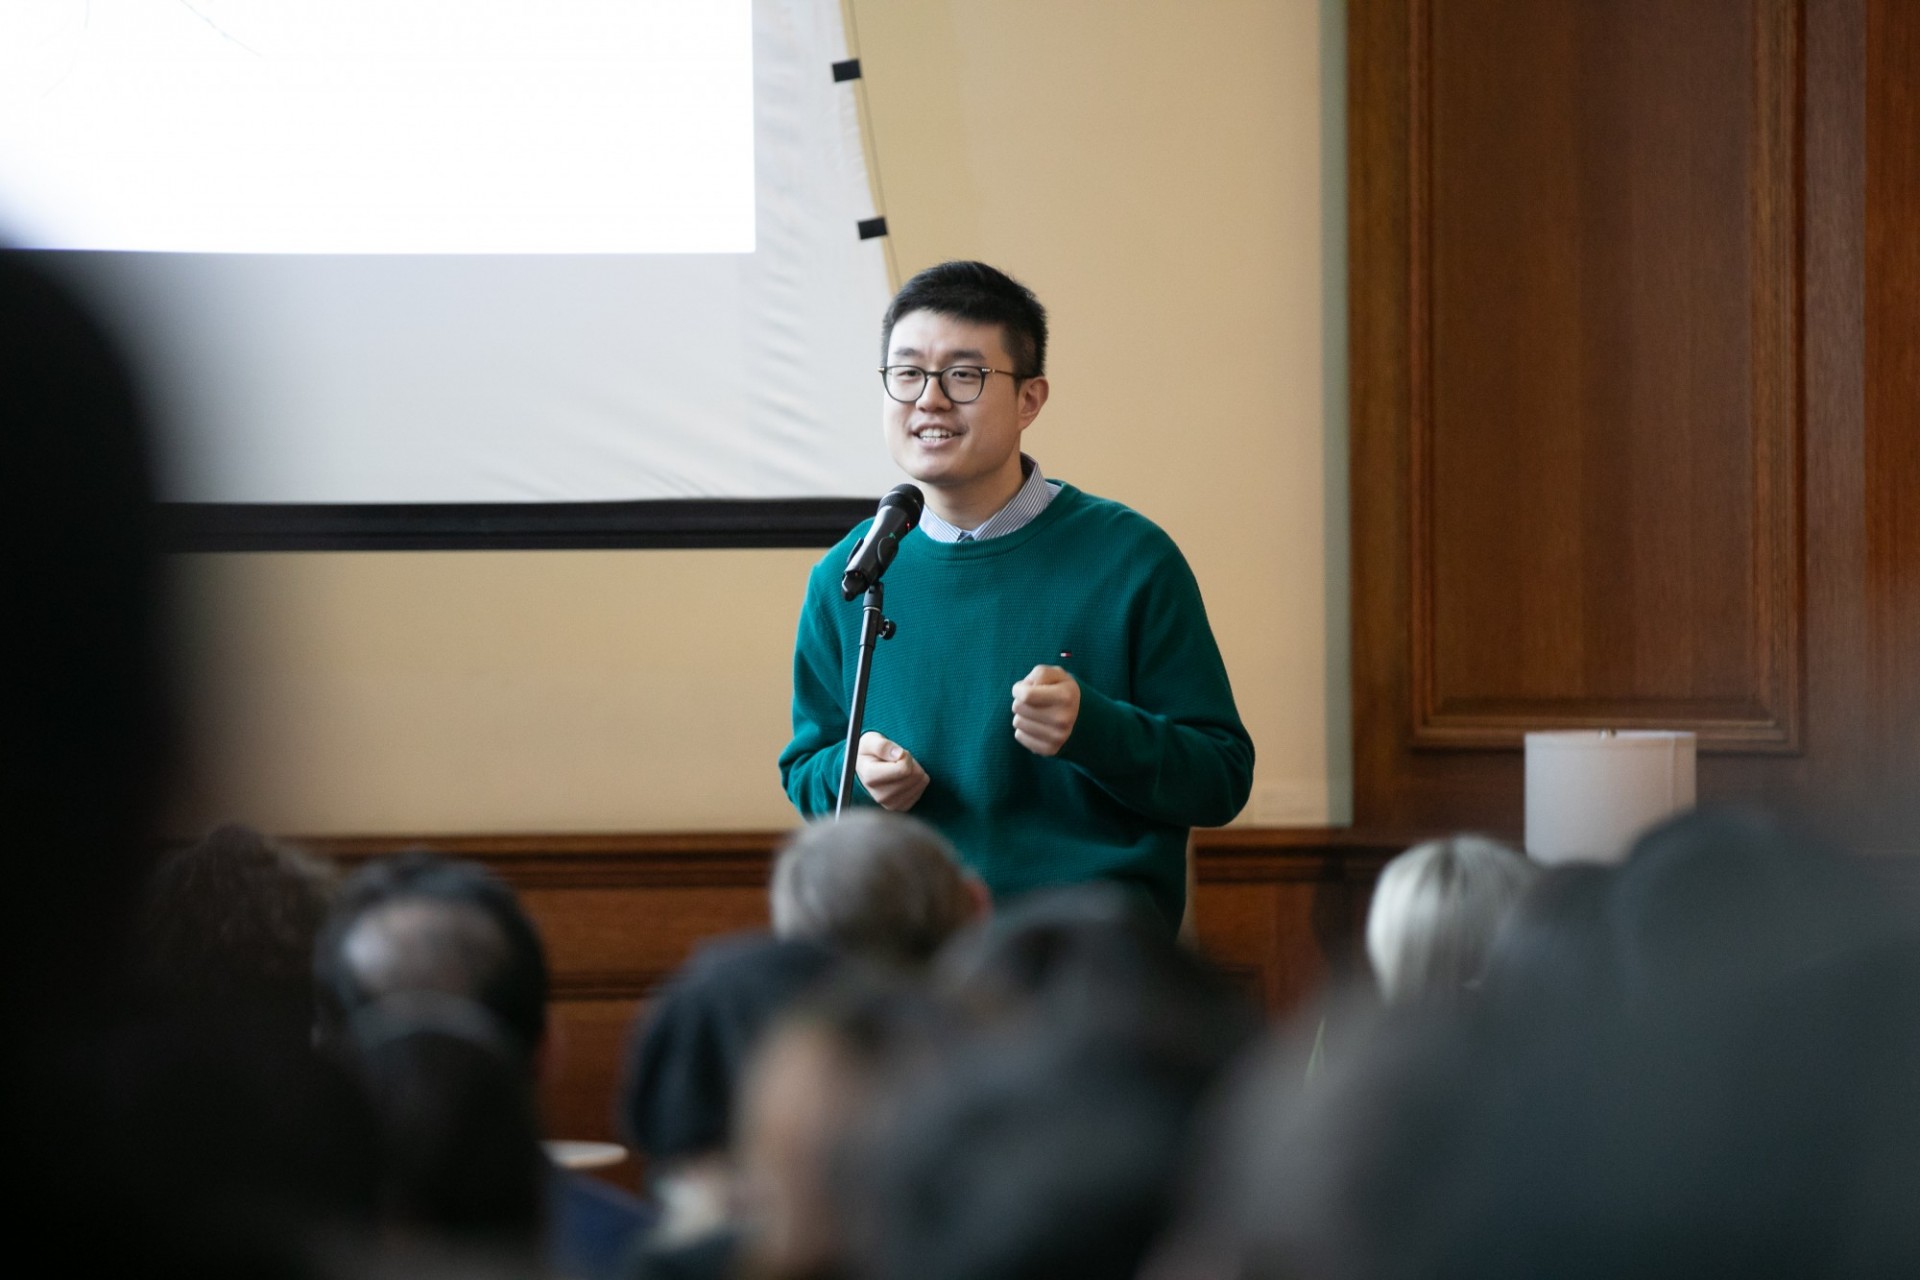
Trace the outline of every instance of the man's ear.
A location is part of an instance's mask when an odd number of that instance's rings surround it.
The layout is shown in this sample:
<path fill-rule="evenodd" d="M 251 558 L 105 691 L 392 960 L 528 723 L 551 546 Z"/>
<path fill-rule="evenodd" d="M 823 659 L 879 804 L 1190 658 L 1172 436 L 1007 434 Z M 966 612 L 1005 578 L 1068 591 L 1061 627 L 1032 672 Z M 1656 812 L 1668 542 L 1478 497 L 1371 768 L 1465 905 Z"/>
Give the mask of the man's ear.
<path fill-rule="evenodd" d="M 1028 379 L 1020 384 L 1018 404 L 1020 427 L 1023 431 L 1037 416 L 1048 399 L 1050 389 L 1048 380 L 1043 376 Z"/>

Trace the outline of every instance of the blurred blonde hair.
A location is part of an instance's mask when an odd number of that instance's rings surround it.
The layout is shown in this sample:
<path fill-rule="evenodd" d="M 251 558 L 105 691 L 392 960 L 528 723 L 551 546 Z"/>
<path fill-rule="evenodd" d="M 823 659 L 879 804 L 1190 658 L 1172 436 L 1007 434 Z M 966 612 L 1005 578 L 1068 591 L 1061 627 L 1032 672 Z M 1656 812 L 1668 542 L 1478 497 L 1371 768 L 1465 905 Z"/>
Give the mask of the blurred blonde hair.
<path fill-rule="evenodd" d="M 1481 835 L 1457 835 L 1415 846 L 1393 859 L 1382 872 L 1369 911 L 1366 933 L 1367 952 L 1383 996 L 1389 1004 L 1454 1001 L 1481 978 L 1493 937 L 1538 872 L 1534 865 L 1506 845 Z"/>

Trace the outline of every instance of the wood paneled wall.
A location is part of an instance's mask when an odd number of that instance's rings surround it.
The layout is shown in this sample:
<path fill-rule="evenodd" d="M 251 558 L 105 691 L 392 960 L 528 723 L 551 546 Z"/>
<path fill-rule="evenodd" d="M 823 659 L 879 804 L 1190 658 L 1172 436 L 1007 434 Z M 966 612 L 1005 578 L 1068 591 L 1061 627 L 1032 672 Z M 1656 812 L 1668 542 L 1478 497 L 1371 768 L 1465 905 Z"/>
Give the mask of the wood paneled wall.
<path fill-rule="evenodd" d="M 1911 261 L 1914 62 L 1890 28 L 1912 25 L 1911 6 L 1874 2 L 1886 34 L 1867 39 L 1863 0 L 1355 0 L 1350 11 L 1355 821 L 1424 831 L 1477 826 L 1515 835 L 1521 823 L 1521 734 L 1535 728 L 1660 726 L 1699 732 L 1703 799 L 1760 799 L 1815 811 L 1868 845 L 1915 845 L 1897 814 L 1920 740 L 1914 731 L 1920 557 L 1907 498 L 1920 480 L 1906 358 L 1915 350 Z"/>
<path fill-rule="evenodd" d="M 1414 745 L 1514 746 L 1523 728 L 1546 721 L 1575 725 L 1683 724 L 1729 749 L 1797 746 L 1798 419 L 1796 206 L 1797 26 L 1791 5 L 1626 3 L 1603 6 L 1491 0 L 1412 7 L 1410 29 L 1408 419 Z"/>

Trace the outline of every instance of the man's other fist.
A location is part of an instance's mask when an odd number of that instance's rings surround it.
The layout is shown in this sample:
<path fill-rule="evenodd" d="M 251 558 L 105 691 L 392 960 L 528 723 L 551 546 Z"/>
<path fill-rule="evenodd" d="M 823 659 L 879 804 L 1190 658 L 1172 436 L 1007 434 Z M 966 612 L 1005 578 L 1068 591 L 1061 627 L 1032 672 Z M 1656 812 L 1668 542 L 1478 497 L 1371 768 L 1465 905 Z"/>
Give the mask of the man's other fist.
<path fill-rule="evenodd" d="M 1016 741 L 1033 753 L 1043 756 L 1054 756 L 1069 738 L 1076 722 L 1081 700 L 1080 687 L 1074 677 L 1061 667 L 1043 664 L 1037 666 L 1012 688 L 1013 729 Z"/>

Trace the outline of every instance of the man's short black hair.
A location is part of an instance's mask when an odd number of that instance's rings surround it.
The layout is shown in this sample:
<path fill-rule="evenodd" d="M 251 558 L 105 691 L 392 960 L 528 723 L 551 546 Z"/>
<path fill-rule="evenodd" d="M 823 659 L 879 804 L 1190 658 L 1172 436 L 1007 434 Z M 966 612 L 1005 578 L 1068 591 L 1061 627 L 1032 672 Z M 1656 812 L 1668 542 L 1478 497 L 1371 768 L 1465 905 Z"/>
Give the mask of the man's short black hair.
<path fill-rule="evenodd" d="M 926 311 L 970 322 L 1000 326 L 1019 378 L 1044 376 L 1047 344 L 1047 322 L 1045 309 L 1031 290 L 999 270 L 979 261 L 958 260 L 945 262 L 921 271 L 905 283 L 891 302 L 883 319 L 882 364 L 887 363 L 892 331 L 900 318 L 915 311 Z"/>
<path fill-rule="evenodd" d="M 374 1001 L 402 990 L 435 990 L 472 999 L 487 1009 L 532 1053 L 544 1036 L 549 985 L 548 965 L 540 936 L 511 889 L 483 867 L 426 853 L 410 853 L 368 865 L 348 880 L 315 948 L 316 985 L 322 1033 L 338 1036 L 347 1019 Z M 355 960 L 356 938 L 363 929 L 385 932 L 392 962 L 371 973 Z"/>

